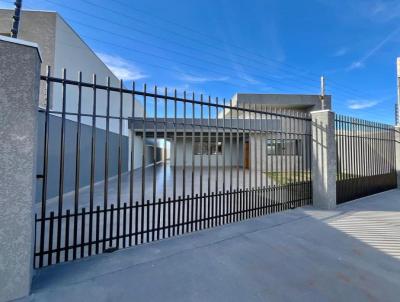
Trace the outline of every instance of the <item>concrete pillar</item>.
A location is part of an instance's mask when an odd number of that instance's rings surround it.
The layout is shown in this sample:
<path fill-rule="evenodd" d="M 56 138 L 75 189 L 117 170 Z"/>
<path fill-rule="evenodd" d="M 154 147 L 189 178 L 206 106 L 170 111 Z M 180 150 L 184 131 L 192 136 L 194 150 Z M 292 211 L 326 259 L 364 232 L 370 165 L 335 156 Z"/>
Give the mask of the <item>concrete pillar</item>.
<path fill-rule="evenodd" d="M 29 294 L 32 276 L 33 258 L 33 232 L 34 228 L 33 215 L 33 209 L 35 192 L 36 170 L 37 121 L 40 78 L 40 66 L 41 62 L 38 45 L 20 40 L 0 36 L 0 136 L 1 140 L 0 147 L 0 273 L 0 301 L 8 301 L 23 297 Z"/>
<path fill-rule="evenodd" d="M 313 196 L 313 205 L 318 208 L 323 209 L 332 209 L 336 207 L 336 184 L 337 162 L 335 136 L 334 111 L 326 110 L 311 112 L 312 120 L 312 174 Z"/>
<path fill-rule="evenodd" d="M 400 126 L 396 126 L 395 129 L 396 133 L 395 131 L 396 150 L 396 161 L 397 179 L 397 187 L 400 188 Z"/>

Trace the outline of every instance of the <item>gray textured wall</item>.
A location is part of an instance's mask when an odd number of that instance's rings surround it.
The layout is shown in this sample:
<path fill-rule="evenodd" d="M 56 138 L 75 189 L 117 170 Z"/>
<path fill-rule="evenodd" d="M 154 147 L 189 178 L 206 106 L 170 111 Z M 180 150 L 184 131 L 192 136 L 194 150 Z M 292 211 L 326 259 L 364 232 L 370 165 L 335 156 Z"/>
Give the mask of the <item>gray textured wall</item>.
<path fill-rule="evenodd" d="M 37 111 L 39 96 L 40 60 L 37 47 L 22 45 L 20 40 L 12 39 L 6 41 L 0 38 L 0 134 L 1 139 L 0 148 L 0 285 L 0 301 L 9 301 L 25 296 L 29 294 L 32 276 L 33 244 L 33 206 L 35 191 L 34 183 L 37 130 Z"/>
<path fill-rule="evenodd" d="M 53 76 L 61 77 L 63 68 L 67 68 L 67 78 L 73 80 L 78 80 L 78 71 L 82 71 L 83 82 L 92 82 L 92 75 L 97 74 L 97 84 L 106 84 L 106 77 L 109 76 L 111 80 L 111 86 L 119 87 L 119 80 L 93 51 L 65 21 L 62 17 L 55 12 L 27 11 L 22 11 L 21 16 L 21 20 L 18 37 L 21 39 L 37 43 L 40 47 L 43 61 L 41 68 L 41 73 L 46 75 L 46 66 L 51 66 Z M 51 109 L 61 111 L 62 95 L 61 85 L 52 83 L 50 99 Z M 13 10 L 5 9 L 0 9 L 0 33 L 7 33 L 11 30 Z M 77 87 L 67 86 L 67 107 L 69 111 L 76 112 L 77 108 L 78 91 Z M 92 89 L 82 88 L 82 112 L 92 112 Z M 105 114 L 106 110 L 106 95 L 104 91 L 98 90 L 97 95 L 97 110 L 98 114 Z M 113 105 L 110 109 L 110 115 L 118 115 L 119 111 L 119 101 L 120 97 L 119 93 L 111 93 L 110 99 Z M 124 116 L 130 116 L 132 104 L 132 94 L 123 94 L 124 102 Z M 42 81 L 40 90 L 41 92 L 39 102 L 42 107 L 45 107 L 46 101 L 46 84 Z M 136 100 L 135 105 L 136 116 L 141 116 L 143 112 L 142 104 Z M 117 123 L 110 122 L 110 131 L 117 133 L 119 128 Z M 105 119 L 98 119 L 97 124 L 98 128 L 105 129 Z M 82 123 L 89 125 L 91 121 L 89 117 L 82 117 Z M 123 128 L 124 134 L 128 136 L 127 122 L 123 121 Z M 74 120 L 74 116 L 68 116 L 67 119 Z"/>
<path fill-rule="evenodd" d="M 47 198 L 57 197 L 59 190 L 60 152 L 61 138 L 61 126 L 62 120 L 60 116 L 50 115 L 49 130 L 48 177 Z M 75 186 L 76 135 L 77 129 L 77 123 L 70 120 L 66 120 L 65 135 L 65 154 L 64 189 L 64 193 L 74 190 Z M 90 184 L 91 146 L 92 126 L 81 124 L 80 157 L 80 187 L 84 187 Z M 105 160 L 105 147 L 106 131 L 96 128 L 95 169 L 95 182 L 100 181 L 104 179 Z M 118 169 L 118 155 L 119 137 L 116 133 L 109 132 L 109 177 L 117 175 Z M 45 115 L 43 112 L 38 112 L 38 144 L 37 167 L 37 174 L 42 174 L 43 170 Z M 129 151 L 128 142 L 129 140 L 127 136 L 122 136 L 122 172 L 128 171 L 128 163 Z M 37 189 L 36 200 L 41 202 L 42 190 L 41 183 L 40 179 L 37 183 Z"/>
<path fill-rule="evenodd" d="M 316 111 L 311 113 L 312 117 L 312 155 L 311 159 L 312 175 L 313 201 L 313 206 L 323 209 L 332 209 L 336 207 L 336 187 L 337 165 L 336 145 L 335 136 L 335 114 L 331 111 L 326 110 L 322 111 Z"/>
<path fill-rule="evenodd" d="M 42 57 L 42 61 L 41 70 L 42 74 L 46 74 L 46 66 L 55 66 L 55 53 L 54 51 L 55 47 L 56 27 L 56 16 L 55 12 L 21 11 L 21 20 L 19 29 L 18 38 L 23 40 L 35 42 L 39 45 Z M 6 33 L 10 31 L 12 24 L 12 18 L 14 11 L 12 10 L 0 9 L 0 33 Z M 44 106 L 45 104 L 46 87 L 42 84 L 40 88 L 40 100 L 39 98 L 40 105 Z"/>
<path fill-rule="evenodd" d="M 391 137 L 389 132 L 384 130 L 380 131 L 376 129 L 370 132 L 366 131 L 361 132 L 361 130 L 349 131 L 337 129 L 336 132 L 336 140 L 338 152 L 338 165 L 341 173 L 347 173 L 352 175 L 367 176 L 390 173 L 393 168 L 393 162 L 390 157 L 394 151 L 392 147 Z M 353 161 L 355 161 L 352 164 L 348 164 Z"/>

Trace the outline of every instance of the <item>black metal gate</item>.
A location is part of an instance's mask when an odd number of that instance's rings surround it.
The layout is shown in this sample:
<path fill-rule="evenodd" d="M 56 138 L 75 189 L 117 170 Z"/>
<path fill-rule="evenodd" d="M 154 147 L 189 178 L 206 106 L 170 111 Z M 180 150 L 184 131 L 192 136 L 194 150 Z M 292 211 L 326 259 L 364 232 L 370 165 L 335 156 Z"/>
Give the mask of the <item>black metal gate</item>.
<path fill-rule="evenodd" d="M 337 152 L 337 202 L 341 203 L 384 191 L 396 188 L 397 186 L 395 140 L 395 129 L 393 126 L 344 116 L 337 115 L 335 119 Z"/>
<path fill-rule="evenodd" d="M 145 84 L 143 90 L 136 90 L 134 82 L 129 90 L 121 83 L 112 83 L 109 77 L 104 84 L 99 84 L 97 78 L 85 81 L 80 72 L 76 80 L 67 79 L 65 69 L 61 78 L 51 76 L 49 68 L 47 75 L 41 78 L 46 90 L 46 108 L 39 108 L 40 129 L 39 142 L 41 149 L 38 160 L 38 193 L 36 211 L 35 268 L 156 240 L 301 206 L 311 203 L 310 159 L 311 121 L 307 114 L 244 104 L 240 105 L 214 98 L 184 94 L 178 97 L 176 90 L 171 94 L 166 89 L 161 92 L 156 87 L 149 92 Z"/>

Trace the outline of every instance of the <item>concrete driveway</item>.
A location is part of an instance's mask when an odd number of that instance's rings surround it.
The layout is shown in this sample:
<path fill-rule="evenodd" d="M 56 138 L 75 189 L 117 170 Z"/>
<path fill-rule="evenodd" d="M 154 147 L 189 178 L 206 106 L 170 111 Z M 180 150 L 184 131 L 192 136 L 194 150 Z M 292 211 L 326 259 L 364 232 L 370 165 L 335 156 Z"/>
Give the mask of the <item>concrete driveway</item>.
<path fill-rule="evenodd" d="M 240 301 L 400 301 L 400 190 L 393 190 L 345 204 L 332 211 L 320 211 L 309 207 L 292 210 L 148 244 L 132 248 L 53 266 L 37 271 L 33 284 L 33 293 L 26 301 Z"/>
<path fill-rule="evenodd" d="M 209 173 L 207 167 L 200 168 L 196 167 L 192 171 L 192 167 L 186 167 L 184 173 L 182 167 L 177 167 L 175 176 L 176 196 L 191 195 L 193 190 L 193 195 L 208 192 L 208 177 L 210 177 L 210 192 L 216 192 L 217 187 L 219 192 L 224 190 L 224 180 L 225 182 L 225 190 L 229 190 L 231 185 L 233 190 L 252 187 L 273 185 L 274 181 L 267 177 L 265 173 L 251 171 L 247 169 L 238 168 L 234 167 L 226 167 L 225 174 L 222 167 L 216 168 L 211 168 Z M 164 163 L 158 163 L 155 167 L 151 166 L 146 167 L 144 179 L 145 184 L 144 191 L 144 199 L 152 201 L 154 191 L 156 200 L 163 198 L 164 188 Z M 142 169 L 135 169 L 132 186 L 133 190 L 133 201 L 140 201 L 142 196 Z M 108 192 L 107 197 L 108 205 L 116 204 L 118 195 L 118 178 L 115 176 L 108 179 Z M 173 197 L 174 177 L 174 168 L 167 162 L 165 180 L 166 198 Z M 121 179 L 121 203 L 125 202 L 129 203 L 130 193 L 130 173 L 123 173 Z M 104 202 L 104 181 L 99 181 L 94 186 L 94 208 L 98 205 L 102 206 Z M 90 197 L 90 186 L 79 189 L 79 208 L 84 207 L 88 210 Z M 73 191 L 64 194 L 63 199 L 63 206 L 64 212 L 68 209 L 73 209 L 74 205 L 75 192 Z M 58 196 L 47 200 L 47 214 L 51 211 L 57 212 L 58 204 Z M 35 209 L 38 214 L 41 209 L 41 203 L 37 203 Z M 193 178 L 193 188 L 192 185 L 192 176 Z"/>

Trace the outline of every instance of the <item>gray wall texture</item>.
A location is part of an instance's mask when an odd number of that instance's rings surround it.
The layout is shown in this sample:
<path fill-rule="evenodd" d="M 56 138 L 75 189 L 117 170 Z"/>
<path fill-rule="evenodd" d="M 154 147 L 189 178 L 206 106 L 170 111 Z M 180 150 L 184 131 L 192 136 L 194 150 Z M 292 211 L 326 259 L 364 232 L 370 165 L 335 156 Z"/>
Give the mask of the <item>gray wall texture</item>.
<path fill-rule="evenodd" d="M 312 119 L 312 154 L 311 159 L 313 198 L 313 205 L 318 208 L 325 209 L 332 209 L 336 207 L 336 193 L 337 159 L 336 152 L 335 129 L 335 114 L 329 110 L 325 110 L 321 111 L 316 111 L 311 113 Z"/>
<path fill-rule="evenodd" d="M 46 71 L 46 66 L 55 66 L 55 53 L 56 21 L 57 16 L 55 13 L 22 11 L 21 14 L 21 19 L 18 36 L 21 39 L 34 42 L 38 44 L 42 55 L 42 60 L 41 71 L 44 75 Z M 0 33 L 4 34 L 10 31 L 12 24 L 12 18 L 14 11 L 6 9 L 0 9 Z M 44 106 L 46 90 L 45 84 L 40 86 L 40 105 Z"/>
<path fill-rule="evenodd" d="M 28 295 L 30 290 L 32 276 L 33 258 L 33 206 L 35 193 L 34 176 L 36 169 L 37 111 L 39 94 L 40 59 L 37 46 L 25 46 L 23 41 L 12 39 L 6 40 L 0 37 L 0 135 L 1 139 L 0 148 L 0 165 L 1 169 L 0 178 L 0 301 L 10 301 Z"/>
<path fill-rule="evenodd" d="M 57 77 L 61 77 L 63 68 L 67 68 L 67 78 L 73 80 L 78 80 L 78 71 L 82 71 L 82 81 L 91 83 L 93 74 L 97 74 L 97 84 L 106 84 L 106 78 L 110 76 L 111 86 L 119 87 L 119 80 L 110 70 L 98 56 L 65 21 L 62 17 L 55 12 L 35 11 L 21 11 L 21 20 L 18 37 L 25 40 L 37 43 L 40 47 L 43 61 L 41 68 L 41 73 L 45 76 L 47 66 L 51 66 L 51 74 Z M 62 94 L 61 85 L 52 83 L 49 97 L 52 110 L 61 111 L 62 103 Z M 9 33 L 12 23 L 13 10 L 5 9 L 0 9 L 0 34 Z M 67 85 L 67 110 L 73 112 L 77 112 L 78 88 Z M 92 90 L 83 88 L 82 91 L 82 112 L 92 112 Z M 98 114 L 105 114 L 106 110 L 106 92 L 98 90 L 97 95 L 97 110 Z M 119 111 L 119 93 L 111 93 L 110 97 L 112 105 L 110 109 L 110 114 L 118 115 Z M 132 103 L 132 94 L 124 94 L 124 116 L 129 116 L 131 111 Z M 42 80 L 40 88 L 40 96 L 39 103 L 43 108 L 46 104 L 46 85 Z M 136 116 L 141 116 L 143 112 L 142 104 L 136 100 L 135 105 Z M 118 133 L 118 123 L 110 122 L 110 131 Z M 105 120 L 100 118 L 97 122 L 97 127 L 105 130 Z M 90 117 L 82 117 L 82 123 L 90 125 Z M 128 136 L 127 122 L 123 121 L 123 128 L 124 134 Z M 74 120 L 74 116 L 67 116 L 67 119 Z"/>
<path fill-rule="evenodd" d="M 47 198 L 51 198 L 57 196 L 59 192 L 60 166 L 61 158 L 60 148 L 61 144 L 61 129 L 62 119 L 61 117 L 49 114 L 49 139 L 48 162 L 48 175 Z M 76 143 L 77 123 L 66 119 L 65 124 L 64 187 L 64 193 L 67 193 L 75 189 L 75 179 Z M 81 124 L 80 157 L 80 187 L 84 187 L 90 185 L 91 159 L 91 140 L 93 127 L 87 125 Z M 106 131 L 96 127 L 95 170 L 95 182 L 104 180 L 105 160 L 105 151 Z M 43 172 L 45 127 L 45 112 L 38 112 L 38 142 L 37 165 L 37 174 L 41 175 Z M 109 172 L 109 178 L 118 174 L 118 157 L 119 135 L 110 131 L 109 136 L 109 158 L 108 162 Z M 129 138 L 126 136 L 122 136 L 122 172 L 128 171 L 129 144 Z M 42 196 L 42 182 L 37 180 L 37 188 L 36 201 L 40 203 Z"/>

